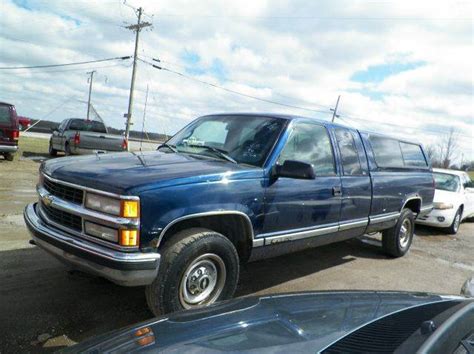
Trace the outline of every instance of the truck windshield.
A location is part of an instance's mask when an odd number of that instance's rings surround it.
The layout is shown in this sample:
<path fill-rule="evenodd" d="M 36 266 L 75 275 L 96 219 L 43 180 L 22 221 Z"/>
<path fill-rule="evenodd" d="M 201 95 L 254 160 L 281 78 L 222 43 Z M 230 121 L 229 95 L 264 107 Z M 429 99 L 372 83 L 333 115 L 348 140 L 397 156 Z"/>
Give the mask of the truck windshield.
<path fill-rule="evenodd" d="M 216 149 L 226 154 L 237 162 L 257 166 L 262 166 L 270 150 L 274 144 L 282 129 L 286 121 L 278 118 L 255 116 L 207 116 L 199 119 L 186 127 L 167 142 L 167 144 L 174 147 L 178 152 L 211 156 L 216 156 L 210 148 Z"/>
<path fill-rule="evenodd" d="M 439 190 L 441 190 L 453 192 L 457 192 L 459 189 L 460 184 L 460 180 L 458 176 L 450 174 L 442 173 L 433 173 L 433 174 L 435 181 L 435 188 Z"/>
<path fill-rule="evenodd" d="M 102 122 L 94 121 L 90 121 L 79 119 L 75 119 L 70 122 L 69 130 L 83 131 L 87 131 L 101 133 L 107 133 L 106 127 L 105 126 Z"/>

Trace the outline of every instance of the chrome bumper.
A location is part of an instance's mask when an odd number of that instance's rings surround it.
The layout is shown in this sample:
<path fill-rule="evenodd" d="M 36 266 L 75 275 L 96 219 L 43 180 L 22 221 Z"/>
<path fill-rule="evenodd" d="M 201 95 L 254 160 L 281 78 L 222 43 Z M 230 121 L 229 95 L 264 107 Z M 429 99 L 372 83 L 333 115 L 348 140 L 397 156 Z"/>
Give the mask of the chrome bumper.
<path fill-rule="evenodd" d="M 17 152 L 18 148 L 18 146 L 16 145 L 1 145 L 0 143 L 0 153 L 13 153 Z"/>
<path fill-rule="evenodd" d="M 125 286 L 138 286 L 150 284 L 155 278 L 158 271 L 160 260 L 160 253 L 124 252 L 110 249 L 68 234 L 45 223 L 37 214 L 37 202 L 27 205 L 24 211 L 24 218 L 35 244 L 68 265 L 80 270 L 103 277 L 115 283 Z"/>

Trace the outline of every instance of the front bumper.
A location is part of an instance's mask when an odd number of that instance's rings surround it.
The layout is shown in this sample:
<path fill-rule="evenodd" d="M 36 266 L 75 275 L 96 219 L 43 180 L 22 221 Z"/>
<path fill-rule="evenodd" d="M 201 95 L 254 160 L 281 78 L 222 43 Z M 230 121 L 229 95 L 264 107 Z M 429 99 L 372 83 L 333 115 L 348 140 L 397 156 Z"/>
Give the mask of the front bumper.
<path fill-rule="evenodd" d="M 110 249 L 106 247 L 98 245 L 92 242 L 80 239 L 45 223 L 37 214 L 37 203 L 31 203 L 25 208 L 24 215 L 25 222 L 29 230 L 36 245 L 43 249 L 57 258 L 64 263 L 75 268 L 107 279 L 117 284 L 125 286 L 138 286 L 150 284 L 155 278 L 158 272 L 160 260 L 160 253 L 124 252 Z"/>
<path fill-rule="evenodd" d="M 416 223 L 419 224 L 436 227 L 448 227 L 453 223 L 454 217 L 456 213 L 456 209 L 444 209 L 446 210 L 433 209 L 429 214 L 424 216 L 420 216 L 416 219 Z M 445 218 L 441 221 L 437 218 Z"/>
<path fill-rule="evenodd" d="M 18 146 L 16 145 L 4 145 L 0 144 L 0 153 L 13 153 L 17 152 L 18 148 Z"/>

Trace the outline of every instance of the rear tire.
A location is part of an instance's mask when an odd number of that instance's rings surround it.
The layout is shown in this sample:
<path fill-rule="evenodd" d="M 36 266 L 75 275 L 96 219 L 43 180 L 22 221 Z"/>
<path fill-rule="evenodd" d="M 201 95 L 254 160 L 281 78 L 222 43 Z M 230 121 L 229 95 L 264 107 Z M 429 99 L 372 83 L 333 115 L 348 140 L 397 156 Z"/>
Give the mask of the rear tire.
<path fill-rule="evenodd" d="M 57 155 L 58 150 L 57 152 L 57 150 L 53 148 L 52 143 L 50 140 L 49 145 L 49 155 L 53 157 L 56 157 Z"/>
<path fill-rule="evenodd" d="M 238 282 L 239 274 L 239 259 L 237 251 L 230 240 L 217 232 L 201 228 L 194 228 L 178 232 L 164 247 L 158 274 L 153 283 L 146 287 L 145 292 L 148 305 L 153 314 L 157 316 L 176 311 L 209 305 L 215 302 L 232 298 Z"/>
<path fill-rule="evenodd" d="M 447 233 L 453 235 L 457 234 L 460 224 L 461 224 L 462 212 L 461 208 L 459 208 L 456 213 L 453 219 L 453 221 L 452 223 L 446 230 Z"/>
<path fill-rule="evenodd" d="M 70 148 L 70 147 L 69 143 L 66 143 L 65 146 L 65 155 L 68 156 L 72 155 Z"/>
<path fill-rule="evenodd" d="M 7 161 L 11 161 L 10 162 L 14 160 L 14 154 L 12 153 L 6 153 L 5 152 L 4 157 Z"/>
<path fill-rule="evenodd" d="M 415 222 L 415 214 L 409 209 L 403 209 L 395 226 L 382 232 L 382 244 L 384 252 L 393 257 L 401 257 L 407 253 L 413 240 Z"/>

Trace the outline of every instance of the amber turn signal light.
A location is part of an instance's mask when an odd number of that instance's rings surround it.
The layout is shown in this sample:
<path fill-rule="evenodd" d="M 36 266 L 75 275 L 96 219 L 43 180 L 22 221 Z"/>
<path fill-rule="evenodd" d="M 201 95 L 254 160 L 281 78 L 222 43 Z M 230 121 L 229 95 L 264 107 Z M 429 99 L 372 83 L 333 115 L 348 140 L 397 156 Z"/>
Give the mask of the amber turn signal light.
<path fill-rule="evenodd" d="M 120 230 L 120 245 L 123 246 L 138 246 L 138 236 L 139 238 L 138 230 Z"/>
<path fill-rule="evenodd" d="M 121 215 L 122 217 L 135 218 L 139 217 L 139 201 L 137 200 L 123 200 L 122 203 L 121 211 Z"/>

